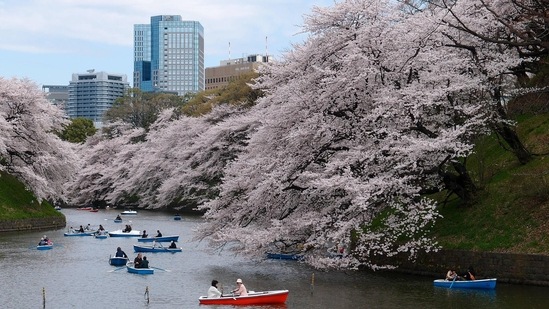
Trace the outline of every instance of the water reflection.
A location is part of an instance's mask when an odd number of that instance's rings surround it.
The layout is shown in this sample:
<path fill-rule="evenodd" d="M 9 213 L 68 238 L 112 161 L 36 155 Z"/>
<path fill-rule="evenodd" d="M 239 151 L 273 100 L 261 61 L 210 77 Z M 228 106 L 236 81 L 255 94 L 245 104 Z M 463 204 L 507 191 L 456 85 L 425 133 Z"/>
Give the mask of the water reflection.
<path fill-rule="evenodd" d="M 130 219 L 134 229 L 155 231 L 159 229 L 166 235 L 177 234 L 181 236 L 178 245 L 184 249 L 182 253 L 146 253 L 151 266 L 158 268 L 154 275 L 143 276 L 129 273 L 124 269 L 109 265 L 108 260 L 119 246 L 133 259 L 136 255 L 132 246 L 138 242 L 135 238 L 110 238 L 102 240 L 91 237 L 63 237 L 63 230 L 0 234 L 0 263 L 3 281 L 0 305 L 1 309 L 41 308 L 45 299 L 46 308 L 76 308 L 80 309 L 115 308 L 147 309 L 170 308 L 208 308 L 227 309 L 235 306 L 198 305 L 198 296 L 206 294 L 212 279 L 218 280 L 225 291 L 232 289 L 237 278 L 242 278 L 248 289 L 256 291 L 288 289 L 290 293 L 286 304 L 278 306 L 245 306 L 250 309 L 289 308 L 293 309 L 400 308 L 545 308 L 549 300 L 549 288 L 505 285 L 499 283 L 495 291 L 435 288 L 432 284 L 432 278 L 381 272 L 323 272 L 308 267 L 295 261 L 271 260 L 256 262 L 224 252 L 213 254 L 201 243 L 192 241 L 193 229 L 202 222 L 200 218 L 183 217 L 181 221 L 173 220 L 173 215 L 140 211 L 138 215 Z M 69 226 L 88 225 L 97 226 L 101 224 L 108 230 L 120 229 L 120 224 L 112 222 L 118 211 L 111 210 L 94 213 L 63 208 Z M 54 249 L 41 251 L 35 249 L 38 241 L 45 234 L 54 241 Z"/>

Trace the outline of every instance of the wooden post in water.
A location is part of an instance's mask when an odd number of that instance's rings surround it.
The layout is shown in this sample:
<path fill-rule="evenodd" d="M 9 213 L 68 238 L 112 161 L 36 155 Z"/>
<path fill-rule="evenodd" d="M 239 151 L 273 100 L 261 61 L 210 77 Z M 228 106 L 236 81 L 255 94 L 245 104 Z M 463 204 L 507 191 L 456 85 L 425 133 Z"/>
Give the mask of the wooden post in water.
<path fill-rule="evenodd" d="M 45 288 L 44 286 L 42 291 L 43 297 L 43 309 L 47 308 L 46 307 L 46 303 L 45 292 Z"/>
<path fill-rule="evenodd" d="M 150 301 L 149 294 L 149 289 L 147 285 L 146 288 L 144 295 L 146 297 L 147 303 L 148 305 Z"/>
<path fill-rule="evenodd" d="M 312 274 L 311 283 L 311 287 L 310 285 L 311 290 L 311 294 L 313 294 L 314 290 L 314 273 Z"/>

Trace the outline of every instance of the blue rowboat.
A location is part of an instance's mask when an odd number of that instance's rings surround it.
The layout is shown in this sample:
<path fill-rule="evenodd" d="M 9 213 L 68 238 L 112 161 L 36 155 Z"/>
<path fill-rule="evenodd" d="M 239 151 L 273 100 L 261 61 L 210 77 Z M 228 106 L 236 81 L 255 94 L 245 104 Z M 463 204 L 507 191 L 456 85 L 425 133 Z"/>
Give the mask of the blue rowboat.
<path fill-rule="evenodd" d="M 114 219 L 114 222 L 117 223 L 121 223 L 122 221 L 122 219 Z"/>
<path fill-rule="evenodd" d="M 98 239 L 104 239 L 108 238 L 108 234 L 95 234 L 94 237 Z"/>
<path fill-rule="evenodd" d="M 434 280 L 434 286 L 438 287 L 453 288 L 476 289 L 495 289 L 497 278 L 489 278 L 491 279 L 467 280 L 456 280 L 456 281 L 441 279 Z"/>
<path fill-rule="evenodd" d="M 93 236 L 95 232 L 96 231 L 86 231 L 84 232 L 70 232 L 64 233 L 64 236 Z"/>
<path fill-rule="evenodd" d="M 107 233 L 112 237 L 139 237 L 141 236 L 141 232 L 136 230 L 133 230 L 129 232 L 123 232 L 122 229 Z"/>
<path fill-rule="evenodd" d="M 299 260 L 303 259 L 303 256 L 299 254 L 291 253 L 267 253 L 267 258 L 272 259 L 291 260 Z"/>
<path fill-rule="evenodd" d="M 149 245 L 151 246 L 144 246 L 134 245 L 134 251 L 137 252 L 171 252 L 173 253 L 178 252 L 182 252 L 182 248 L 176 248 L 160 247 Z"/>
<path fill-rule="evenodd" d="M 154 274 L 154 269 L 152 268 L 137 268 L 133 267 L 133 263 L 129 263 L 126 265 L 128 273 L 143 274 Z"/>
<path fill-rule="evenodd" d="M 177 242 L 179 237 L 179 235 L 172 235 L 168 236 L 157 237 L 145 238 L 140 238 L 139 237 L 138 242 L 154 242 L 152 241 L 161 242 L 169 242 L 173 241 Z"/>
<path fill-rule="evenodd" d="M 179 221 L 183 218 L 179 215 L 175 215 L 173 219 L 177 221 Z"/>
<path fill-rule="evenodd" d="M 50 245 L 39 245 L 36 247 L 38 251 L 39 250 L 48 250 L 53 248 L 53 244 L 48 244 Z"/>
<path fill-rule="evenodd" d="M 115 266 L 123 266 L 127 264 L 128 260 L 128 258 L 124 257 L 110 257 L 109 260 L 109 264 Z"/>

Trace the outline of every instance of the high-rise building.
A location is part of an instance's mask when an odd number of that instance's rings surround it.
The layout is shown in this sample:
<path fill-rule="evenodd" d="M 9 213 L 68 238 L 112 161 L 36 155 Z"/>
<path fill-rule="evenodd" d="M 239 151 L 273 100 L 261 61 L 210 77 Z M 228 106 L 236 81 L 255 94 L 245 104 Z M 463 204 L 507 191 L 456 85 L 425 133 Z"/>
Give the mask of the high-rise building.
<path fill-rule="evenodd" d="M 72 74 L 72 79 L 69 85 L 69 91 L 68 102 L 65 109 L 67 114 L 70 118 L 75 118 L 80 117 L 89 119 L 93 121 L 96 127 L 101 127 L 103 122 L 103 115 L 112 105 L 116 99 L 123 96 L 129 87 L 126 75 L 114 74 L 103 72 L 96 72 L 90 69 L 87 73 L 79 74 L 78 73 Z"/>
<path fill-rule="evenodd" d="M 45 94 L 47 99 L 53 104 L 64 110 L 66 107 L 68 101 L 69 85 L 42 85 L 42 89 Z"/>
<path fill-rule="evenodd" d="M 134 24 L 134 87 L 146 92 L 177 92 L 180 96 L 190 92 L 198 92 L 204 90 L 204 29 L 198 21 L 184 21 L 177 15 L 151 16 L 150 24 Z"/>
<path fill-rule="evenodd" d="M 229 60 L 224 60 L 220 61 L 220 65 L 215 67 L 209 67 L 205 69 L 205 89 L 207 90 L 219 88 L 227 85 L 230 81 L 234 80 L 243 74 L 257 70 L 259 66 L 270 61 L 270 57 L 261 55 L 250 55 L 246 57 Z"/>

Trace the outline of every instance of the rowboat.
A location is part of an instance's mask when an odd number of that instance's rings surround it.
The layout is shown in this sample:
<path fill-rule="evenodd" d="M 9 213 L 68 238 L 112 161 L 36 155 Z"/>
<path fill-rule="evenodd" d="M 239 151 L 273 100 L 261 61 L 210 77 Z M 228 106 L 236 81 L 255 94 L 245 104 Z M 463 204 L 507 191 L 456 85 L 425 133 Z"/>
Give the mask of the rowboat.
<path fill-rule="evenodd" d="M 139 237 L 141 236 L 141 232 L 136 230 L 133 230 L 129 232 L 122 232 L 124 231 L 120 229 L 112 232 L 109 232 L 109 236 L 114 237 Z"/>
<path fill-rule="evenodd" d="M 127 264 L 128 260 L 128 258 L 124 257 L 110 257 L 109 260 L 109 264 L 115 266 L 123 266 Z"/>
<path fill-rule="evenodd" d="M 179 235 L 172 235 L 168 236 L 157 237 L 145 238 L 140 238 L 139 237 L 138 242 L 154 242 L 152 241 L 161 242 L 169 242 L 173 241 L 177 242 L 179 237 Z"/>
<path fill-rule="evenodd" d="M 182 248 L 173 248 L 165 247 L 159 246 L 161 247 L 149 245 L 145 246 L 137 245 L 133 245 L 135 253 L 136 252 L 171 252 L 173 253 L 182 251 Z"/>
<path fill-rule="evenodd" d="M 180 221 L 182 218 L 180 215 L 176 214 L 173 219 L 177 221 Z"/>
<path fill-rule="evenodd" d="M 137 215 L 137 211 L 133 210 L 126 210 L 120 213 L 122 215 Z"/>
<path fill-rule="evenodd" d="M 453 288 L 481 289 L 495 289 L 497 278 L 489 278 L 491 279 L 467 280 L 457 280 L 455 281 L 442 279 L 438 279 L 434 280 L 434 286 L 438 287 Z"/>
<path fill-rule="evenodd" d="M 108 234 L 95 234 L 94 237 L 98 239 L 104 239 L 108 238 Z"/>
<path fill-rule="evenodd" d="M 291 260 L 302 260 L 303 258 L 303 256 L 299 254 L 293 253 L 267 253 L 267 258 L 272 259 Z"/>
<path fill-rule="evenodd" d="M 46 245 L 37 245 L 37 250 L 48 250 L 53 248 L 53 244 L 50 244 Z"/>
<path fill-rule="evenodd" d="M 95 232 L 96 231 L 86 231 L 84 232 L 70 232 L 64 233 L 64 236 L 93 236 Z"/>
<path fill-rule="evenodd" d="M 154 274 L 154 269 L 152 268 L 137 268 L 133 267 L 133 263 L 131 262 L 126 264 L 127 270 L 129 273 L 142 274 Z"/>
<path fill-rule="evenodd" d="M 121 223 L 122 221 L 122 219 L 114 219 L 114 222 L 117 223 Z"/>
<path fill-rule="evenodd" d="M 254 305 L 277 304 L 281 304 L 285 303 L 289 293 L 289 290 L 272 290 L 274 291 L 251 292 L 246 296 L 223 295 L 222 297 L 216 298 L 209 298 L 206 296 L 199 296 L 199 304 L 210 305 Z"/>

